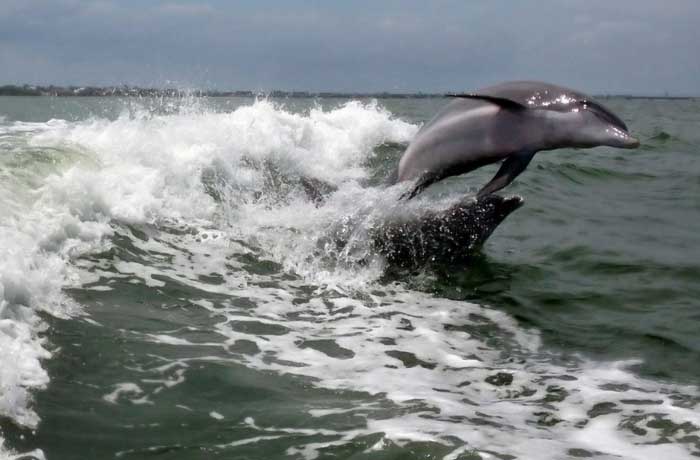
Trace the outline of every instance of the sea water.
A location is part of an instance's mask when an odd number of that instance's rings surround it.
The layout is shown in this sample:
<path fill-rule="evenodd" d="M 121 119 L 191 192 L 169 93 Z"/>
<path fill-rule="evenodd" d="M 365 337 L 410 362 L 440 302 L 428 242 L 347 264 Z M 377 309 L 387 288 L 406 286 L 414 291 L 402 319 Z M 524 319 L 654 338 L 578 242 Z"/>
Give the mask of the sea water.
<path fill-rule="evenodd" d="M 0 459 L 274 458 L 615 459 L 696 458 L 700 450 L 700 101 L 609 98 L 603 102 L 622 117 L 643 145 L 635 152 L 606 148 L 541 152 L 505 193 L 523 196 L 525 205 L 507 219 L 470 263 L 455 267 L 434 264 L 409 271 L 391 270 L 372 250 L 367 231 L 396 209 L 403 186 L 386 188 L 385 180 L 415 133 L 445 101 L 437 98 L 364 100 L 330 99 L 156 99 L 3 97 L 0 102 Z M 477 190 L 495 171 L 492 167 L 436 185 L 410 205 L 418 211 L 446 207 Z M 328 184 L 324 203 L 313 203 L 301 184 L 302 177 Z"/>

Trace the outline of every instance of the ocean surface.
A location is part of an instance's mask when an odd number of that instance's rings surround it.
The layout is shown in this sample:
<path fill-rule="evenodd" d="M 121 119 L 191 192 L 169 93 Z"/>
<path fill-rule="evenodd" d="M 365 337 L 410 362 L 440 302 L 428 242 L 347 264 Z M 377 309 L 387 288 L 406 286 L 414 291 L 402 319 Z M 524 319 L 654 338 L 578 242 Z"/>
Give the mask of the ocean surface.
<path fill-rule="evenodd" d="M 396 209 L 403 185 L 385 189 L 383 182 L 416 132 L 446 101 L 442 99 L 180 99 L 0 97 L 0 459 L 425 459 L 691 459 L 700 457 L 700 100 L 603 100 L 642 141 L 638 151 L 608 149 L 543 151 L 504 193 L 522 195 L 526 203 L 501 225 L 473 261 L 456 267 L 434 263 L 409 270 L 390 270 L 372 250 L 366 231 Z M 409 205 L 415 213 L 443 208 L 474 192 L 493 175 L 495 167 L 442 182 Z M 306 176 L 337 186 L 320 207 L 309 200 L 300 181 Z M 333 244 L 339 233 L 348 241 L 343 245 Z"/>

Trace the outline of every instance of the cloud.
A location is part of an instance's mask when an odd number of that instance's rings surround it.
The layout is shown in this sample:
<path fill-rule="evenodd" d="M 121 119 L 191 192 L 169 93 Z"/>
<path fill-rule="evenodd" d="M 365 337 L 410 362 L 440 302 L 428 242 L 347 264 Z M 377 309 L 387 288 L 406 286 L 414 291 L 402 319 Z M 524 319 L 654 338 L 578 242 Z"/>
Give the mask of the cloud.
<path fill-rule="evenodd" d="M 621 0 L 612 4 L 602 0 L 543 0 L 537 3 L 444 0 L 428 3 L 416 0 L 334 2 L 286 0 L 209 0 L 205 2 L 164 0 L 145 3 L 135 0 L 87 2 L 72 0 L 5 0 L 0 19 L 0 83 L 113 84 L 117 83 L 161 85 L 170 80 L 197 87 L 366 91 L 397 89 L 405 91 L 444 91 L 474 88 L 503 79 L 538 78 L 572 85 L 591 92 L 659 93 L 666 91 L 700 94 L 700 64 L 695 47 L 700 41 L 696 18 L 700 17 L 700 1 L 678 0 L 666 5 L 652 0 Z"/>

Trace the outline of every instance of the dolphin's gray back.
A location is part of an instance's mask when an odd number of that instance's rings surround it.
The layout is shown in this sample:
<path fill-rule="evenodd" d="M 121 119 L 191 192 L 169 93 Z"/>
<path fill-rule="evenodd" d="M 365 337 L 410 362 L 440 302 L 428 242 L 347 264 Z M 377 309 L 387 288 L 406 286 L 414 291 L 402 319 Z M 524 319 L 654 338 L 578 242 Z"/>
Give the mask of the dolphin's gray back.
<path fill-rule="evenodd" d="M 465 112 L 469 110 L 477 108 L 481 106 L 488 106 L 490 103 L 484 100 L 472 99 L 454 98 L 451 102 L 444 106 L 435 114 L 433 118 L 424 124 L 420 129 L 417 134 L 427 130 L 436 123 L 453 113 Z"/>
<path fill-rule="evenodd" d="M 530 108 L 545 108 L 558 111 L 564 111 L 568 109 L 568 104 L 562 103 L 568 99 L 573 101 L 585 99 L 589 97 L 574 90 L 561 86 L 543 82 L 531 81 L 515 81 L 513 82 L 507 82 L 491 86 L 478 90 L 476 94 L 489 96 L 493 96 L 511 100 Z"/>
<path fill-rule="evenodd" d="M 476 95 L 491 96 L 510 100 L 531 109 L 543 109 L 563 112 L 567 112 L 576 108 L 575 103 L 591 100 L 589 96 L 566 87 L 538 81 L 516 81 L 502 83 L 484 88 L 475 92 Z M 457 97 L 437 112 L 435 116 L 421 127 L 418 134 L 425 131 L 438 122 L 454 113 L 463 112 L 492 104 L 486 100 L 471 98 L 463 98 Z"/>
<path fill-rule="evenodd" d="M 601 118 L 624 130 L 628 129 L 625 123 L 608 109 L 587 95 L 566 87 L 538 81 L 517 81 L 513 82 L 507 82 L 480 89 L 476 94 L 488 96 L 493 96 L 514 101 L 528 108 L 550 110 L 560 112 L 569 112 L 584 106 L 588 110 L 594 111 Z"/>
<path fill-rule="evenodd" d="M 456 169 L 461 173 L 502 159 L 515 151 L 511 146 L 515 144 L 514 138 L 506 133 L 519 129 L 520 123 L 516 118 L 520 117 L 519 113 L 499 110 L 493 103 L 479 99 L 454 98 L 429 121 L 421 127 L 399 162 L 396 173 L 391 176 L 394 182 L 413 179 L 426 173 L 437 181 Z M 422 179 L 421 188 L 425 185 Z"/>

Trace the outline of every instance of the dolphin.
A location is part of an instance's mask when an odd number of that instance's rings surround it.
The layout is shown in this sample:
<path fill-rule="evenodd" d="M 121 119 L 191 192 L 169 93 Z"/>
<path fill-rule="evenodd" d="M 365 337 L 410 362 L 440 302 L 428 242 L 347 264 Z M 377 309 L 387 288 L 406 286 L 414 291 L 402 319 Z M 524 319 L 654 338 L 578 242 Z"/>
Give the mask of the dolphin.
<path fill-rule="evenodd" d="M 377 255 L 384 261 L 387 272 L 397 272 L 425 267 L 454 266 L 469 262 L 480 250 L 488 238 L 507 217 L 523 205 L 524 201 L 520 196 L 505 197 L 493 193 L 477 201 L 467 195 L 443 208 L 436 209 L 396 206 L 378 214 L 348 216 L 326 230 L 316 244 L 316 257 L 323 258 L 330 254 L 339 254 L 342 260 L 365 265 Z"/>
<path fill-rule="evenodd" d="M 421 128 L 404 153 L 394 174 L 394 182 L 415 181 L 414 187 L 402 197 L 412 198 L 430 185 L 447 177 L 463 174 L 492 163 L 502 161 L 500 168 L 492 180 L 478 192 L 477 199 L 508 186 L 524 170 L 538 151 L 570 147 L 581 148 L 608 146 L 623 148 L 637 148 L 640 142 L 631 136 L 626 125 L 619 117 L 587 95 L 565 87 L 537 81 L 514 81 L 491 86 L 472 93 L 450 95 L 455 99 L 437 113 L 435 117 Z"/>
<path fill-rule="evenodd" d="M 513 212 L 523 205 L 523 199 L 517 196 L 504 197 L 494 194 L 486 196 L 476 202 L 471 198 L 465 197 L 445 210 L 430 211 L 418 216 L 400 213 L 395 216 L 390 216 L 380 225 L 373 227 L 370 232 L 370 240 L 373 251 L 382 255 L 389 269 L 413 269 L 426 265 L 455 265 L 467 262 L 475 255 L 495 229 Z"/>

